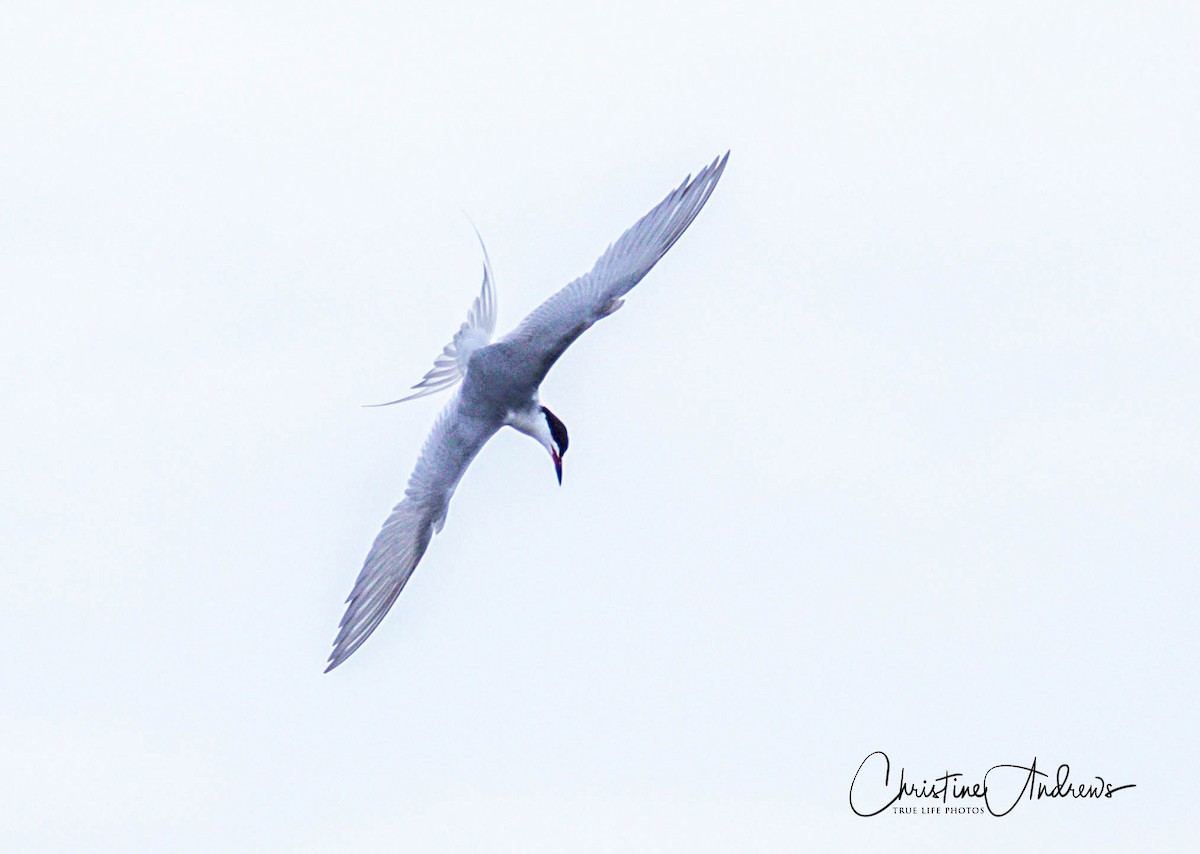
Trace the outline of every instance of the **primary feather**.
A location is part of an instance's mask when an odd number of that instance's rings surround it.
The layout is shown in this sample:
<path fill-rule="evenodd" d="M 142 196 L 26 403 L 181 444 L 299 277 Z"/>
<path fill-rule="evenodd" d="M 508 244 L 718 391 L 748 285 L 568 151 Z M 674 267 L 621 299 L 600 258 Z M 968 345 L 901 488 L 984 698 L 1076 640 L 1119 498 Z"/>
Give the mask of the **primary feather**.
<path fill-rule="evenodd" d="M 597 321 L 617 310 L 623 303 L 622 297 L 634 287 L 666 253 L 692 222 L 711 194 L 722 174 L 729 156 L 728 152 L 704 168 L 692 181 L 691 175 L 656 206 L 629 229 L 602 254 L 590 271 L 559 290 L 530 313 L 502 341 L 520 342 L 538 356 L 544 367 L 542 377 L 572 342 Z"/>

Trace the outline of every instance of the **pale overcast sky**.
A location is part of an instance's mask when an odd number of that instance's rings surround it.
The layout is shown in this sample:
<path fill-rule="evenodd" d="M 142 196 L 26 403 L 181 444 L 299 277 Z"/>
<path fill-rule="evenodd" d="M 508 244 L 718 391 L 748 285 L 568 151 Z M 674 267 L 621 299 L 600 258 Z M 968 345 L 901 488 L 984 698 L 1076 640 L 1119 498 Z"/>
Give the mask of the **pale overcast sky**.
<path fill-rule="evenodd" d="M 8 3 L 0 27 L 0 543 L 0 757 L 0 839 L 10 851 L 847 851 L 1176 850 L 1195 836 L 1190 783 L 1197 767 L 1200 354 L 1200 111 L 1195 8 L 1159 3 L 549 4 L 46 4 Z M 733 156 L 705 211 L 619 312 L 584 335 L 547 378 L 541 397 L 571 429 L 562 487 L 539 446 L 509 430 L 487 445 L 458 488 L 447 524 L 379 632 L 337 672 L 321 674 L 347 593 L 375 534 L 402 489 L 442 398 L 371 411 L 418 380 L 462 320 L 479 287 L 480 252 L 463 210 L 479 225 L 498 277 L 501 331 L 578 273 L 680 180 L 729 148 Z M 1138 785 L 1108 799 L 1024 802 L 1010 815 L 853 815 L 847 796 L 856 768 L 877 749 L 912 781 L 957 771 L 973 782 L 995 764 L 1071 765 L 1071 781 Z"/>

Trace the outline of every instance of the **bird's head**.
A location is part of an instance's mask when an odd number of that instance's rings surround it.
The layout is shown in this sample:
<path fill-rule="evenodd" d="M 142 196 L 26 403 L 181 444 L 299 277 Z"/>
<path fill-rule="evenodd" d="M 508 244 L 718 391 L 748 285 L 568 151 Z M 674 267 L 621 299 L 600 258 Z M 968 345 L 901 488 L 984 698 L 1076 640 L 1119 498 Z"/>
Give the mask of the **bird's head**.
<path fill-rule="evenodd" d="M 569 443 L 568 432 L 562 421 L 545 406 L 540 406 L 540 411 L 544 417 L 545 425 L 545 431 L 539 430 L 539 439 L 549 452 L 554 463 L 559 484 L 562 482 L 562 457 L 566 453 Z"/>

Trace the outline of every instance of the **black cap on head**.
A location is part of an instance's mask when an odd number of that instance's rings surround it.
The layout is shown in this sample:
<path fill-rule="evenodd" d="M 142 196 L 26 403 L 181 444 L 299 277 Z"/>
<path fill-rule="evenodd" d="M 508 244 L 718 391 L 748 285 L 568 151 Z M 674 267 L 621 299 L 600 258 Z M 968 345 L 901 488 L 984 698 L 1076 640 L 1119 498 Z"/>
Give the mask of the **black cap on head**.
<path fill-rule="evenodd" d="M 562 421 L 556 416 L 545 406 L 541 406 L 541 410 L 545 415 L 551 434 L 553 440 L 558 447 L 559 455 L 565 454 L 568 447 L 569 442 L 567 430 Z"/>

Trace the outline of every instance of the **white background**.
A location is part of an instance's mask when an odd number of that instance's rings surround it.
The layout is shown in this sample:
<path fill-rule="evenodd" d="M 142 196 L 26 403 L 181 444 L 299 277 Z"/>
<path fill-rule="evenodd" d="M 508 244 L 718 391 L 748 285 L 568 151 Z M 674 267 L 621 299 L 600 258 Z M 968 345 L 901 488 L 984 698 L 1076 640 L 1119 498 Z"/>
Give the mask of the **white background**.
<path fill-rule="evenodd" d="M 636 4 L 556 4 L 6 4 L 0 29 L 0 692 L 0 837 L 8 851 L 426 851 L 1173 850 L 1194 838 L 1200 485 L 1198 72 L 1195 7 L 1169 3 Z M 541 389 L 572 433 L 561 489 L 543 449 L 510 430 L 494 439 L 465 476 L 444 529 L 380 631 L 337 672 L 321 674 L 346 595 L 377 529 L 401 491 L 441 398 L 364 411 L 417 381 L 462 320 L 479 287 L 480 255 L 463 210 L 480 226 L 498 275 L 502 330 L 575 275 L 675 184 L 730 147 L 724 178 L 696 223 L 615 315 L 579 340 Z M 919 780 L 955 770 L 976 781 L 994 763 L 1072 764 L 1072 780 L 1138 784 L 1108 800 L 1026 802 L 1007 817 L 853 816 L 846 797 L 855 768 L 877 748 Z"/>

